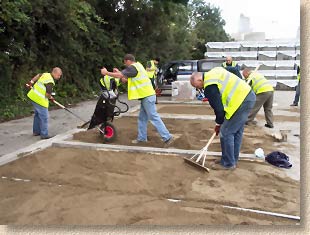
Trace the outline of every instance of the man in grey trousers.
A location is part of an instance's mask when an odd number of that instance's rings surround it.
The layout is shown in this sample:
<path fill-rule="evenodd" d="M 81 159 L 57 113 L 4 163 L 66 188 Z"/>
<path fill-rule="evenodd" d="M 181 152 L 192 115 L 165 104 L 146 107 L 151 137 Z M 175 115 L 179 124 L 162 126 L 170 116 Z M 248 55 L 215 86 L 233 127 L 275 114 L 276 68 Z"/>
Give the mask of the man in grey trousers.
<path fill-rule="evenodd" d="M 255 104 L 248 117 L 248 119 L 246 123 L 247 125 L 254 124 L 255 124 L 254 119 L 256 115 L 262 106 L 264 107 L 265 118 L 266 122 L 265 127 L 269 128 L 273 128 L 273 114 L 272 109 L 273 103 L 274 89 L 273 87 L 267 79 L 261 74 L 257 72 L 252 72 L 249 68 L 245 68 L 242 73 L 245 79 L 248 80 L 250 79 L 250 85 L 256 95 L 256 100 Z"/>

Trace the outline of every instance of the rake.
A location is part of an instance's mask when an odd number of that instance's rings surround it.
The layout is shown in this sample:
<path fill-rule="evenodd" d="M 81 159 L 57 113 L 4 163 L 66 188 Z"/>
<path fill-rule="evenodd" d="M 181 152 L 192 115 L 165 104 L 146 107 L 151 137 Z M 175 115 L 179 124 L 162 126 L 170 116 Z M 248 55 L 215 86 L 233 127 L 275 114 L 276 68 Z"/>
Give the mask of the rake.
<path fill-rule="evenodd" d="M 193 166 L 199 168 L 197 169 L 203 170 L 209 172 L 210 170 L 205 165 L 206 156 L 207 154 L 209 145 L 211 144 L 216 135 L 215 131 L 204 148 L 202 149 L 193 156 L 190 158 L 184 157 L 184 161 L 189 164 Z M 202 163 L 200 163 L 201 161 L 202 158 Z"/>

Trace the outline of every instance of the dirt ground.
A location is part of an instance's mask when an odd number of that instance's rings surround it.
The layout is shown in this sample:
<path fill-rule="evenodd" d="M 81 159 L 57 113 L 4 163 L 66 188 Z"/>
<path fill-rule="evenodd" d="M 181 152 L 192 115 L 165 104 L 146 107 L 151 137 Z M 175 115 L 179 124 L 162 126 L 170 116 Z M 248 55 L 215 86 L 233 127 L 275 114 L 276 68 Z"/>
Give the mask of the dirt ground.
<path fill-rule="evenodd" d="M 163 118 L 163 121 L 170 132 L 177 137 L 174 143 L 169 147 L 181 149 L 202 149 L 206 144 L 214 131 L 214 122 L 207 120 L 184 120 Z M 243 141 L 241 149 L 241 153 L 254 153 L 255 149 L 259 148 L 263 148 L 266 154 L 279 149 L 279 146 L 284 146 L 287 148 L 293 147 L 287 142 L 279 143 L 274 138 L 269 135 L 260 127 L 255 127 L 251 126 L 245 128 Z M 138 144 L 132 144 L 130 141 L 137 138 L 137 117 L 122 117 L 114 120 L 113 123 L 117 129 L 117 137 L 115 141 L 109 143 L 109 144 L 128 145 L 134 146 Z M 74 134 L 73 139 L 79 141 L 93 143 L 104 143 L 103 139 L 96 128 L 88 131 Z M 165 147 L 164 142 L 162 141 L 155 128 L 149 122 L 148 127 L 148 142 L 144 143 L 139 143 L 138 146 L 161 147 Z M 208 149 L 211 151 L 221 152 L 221 149 L 219 137 L 216 137 Z"/>
<path fill-rule="evenodd" d="M 299 216 L 300 196 L 299 182 L 286 177 L 283 171 L 266 163 L 257 163 L 239 162 L 237 168 L 233 171 L 213 171 L 206 173 L 197 170 L 185 163 L 180 156 L 143 154 L 108 151 L 98 151 L 64 148 L 49 148 L 0 167 L 0 224 L 77 224 L 82 225 L 105 224 L 110 225 L 133 224 L 171 225 L 212 224 L 250 224 L 271 225 L 296 224 L 295 220 L 286 219 L 223 208 L 224 205 L 255 209 Z M 176 199 L 181 201 L 167 200 Z"/>

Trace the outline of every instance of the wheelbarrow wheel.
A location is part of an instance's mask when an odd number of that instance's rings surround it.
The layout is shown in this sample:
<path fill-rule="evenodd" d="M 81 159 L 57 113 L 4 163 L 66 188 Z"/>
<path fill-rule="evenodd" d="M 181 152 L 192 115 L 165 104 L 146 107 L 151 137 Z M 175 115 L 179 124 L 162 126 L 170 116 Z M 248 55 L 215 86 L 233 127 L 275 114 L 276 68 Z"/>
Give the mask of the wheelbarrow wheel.
<path fill-rule="evenodd" d="M 101 131 L 100 133 L 102 137 L 103 135 L 103 137 L 106 142 L 110 142 L 116 139 L 117 135 L 116 130 L 114 126 L 114 125 L 109 122 L 107 122 L 105 126 L 103 123 L 100 127 L 100 129 L 105 133 L 104 135 Z"/>

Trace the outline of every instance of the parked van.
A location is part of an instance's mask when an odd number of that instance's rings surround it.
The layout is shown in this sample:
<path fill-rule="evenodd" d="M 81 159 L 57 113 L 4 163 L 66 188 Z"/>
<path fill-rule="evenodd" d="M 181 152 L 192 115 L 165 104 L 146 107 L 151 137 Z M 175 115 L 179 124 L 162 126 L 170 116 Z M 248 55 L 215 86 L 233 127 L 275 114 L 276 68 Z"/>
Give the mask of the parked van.
<path fill-rule="evenodd" d="M 189 81 L 192 73 L 196 71 L 202 72 L 206 72 L 215 67 L 220 67 L 225 60 L 224 58 L 222 59 L 213 59 L 191 60 L 183 60 L 171 61 L 163 65 L 159 70 L 156 81 L 156 85 L 160 91 L 165 90 L 172 90 L 172 82 L 177 81 Z"/>

